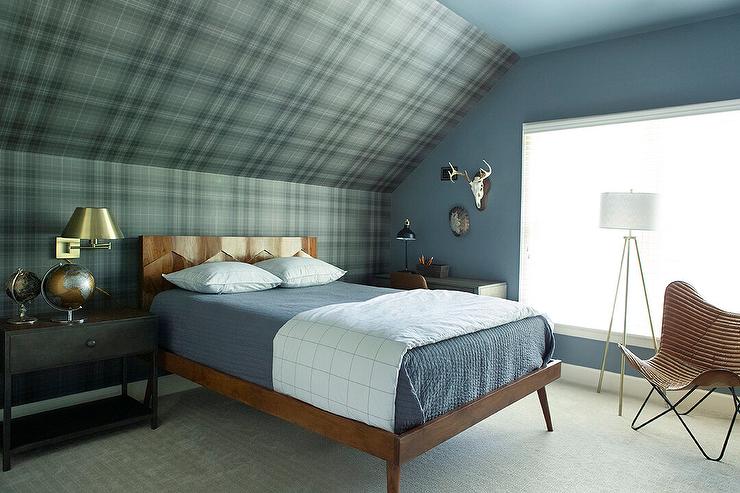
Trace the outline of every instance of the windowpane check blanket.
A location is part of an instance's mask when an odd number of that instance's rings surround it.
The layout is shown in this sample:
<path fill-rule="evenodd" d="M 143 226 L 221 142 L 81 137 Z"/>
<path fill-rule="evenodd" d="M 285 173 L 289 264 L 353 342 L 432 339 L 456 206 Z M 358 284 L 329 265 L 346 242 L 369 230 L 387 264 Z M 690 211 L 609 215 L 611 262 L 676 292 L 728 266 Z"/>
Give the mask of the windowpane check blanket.
<path fill-rule="evenodd" d="M 279 330 L 273 341 L 273 389 L 330 412 L 390 431 L 394 431 L 395 403 L 399 369 L 405 353 L 410 349 L 539 315 L 534 309 L 516 302 L 466 293 L 440 290 L 414 290 L 380 296 L 364 302 L 334 304 L 303 312 L 295 316 Z"/>

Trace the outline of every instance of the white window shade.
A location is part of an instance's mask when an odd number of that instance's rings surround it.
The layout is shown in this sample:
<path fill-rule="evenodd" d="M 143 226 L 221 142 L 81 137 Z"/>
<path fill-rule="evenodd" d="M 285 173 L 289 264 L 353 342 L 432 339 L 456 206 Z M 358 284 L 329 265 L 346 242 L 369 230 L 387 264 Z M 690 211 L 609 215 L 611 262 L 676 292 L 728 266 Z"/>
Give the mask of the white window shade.
<path fill-rule="evenodd" d="M 699 106 L 566 121 L 525 125 L 523 140 L 522 237 L 519 299 L 549 313 L 557 324 L 606 330 L 613 300 L 625 230 L 600 228 L 631 224 L 639 243 L 656 330 L 660 328 L 663 292 L 669 281 L 684 280 L 694 285 L 707 300 L 727 310 L 740 311 L 740 229 L 735 225 L 740 209 L 740 103 Z M 603 192 L 643 192 L 646 201 L 660 200 L 655 218 L 622 207 L 620 216 L 600 214 Z M 636 263 L 633 263 L 628 326 L 631 333 L 650 334 Z M 621 200 L 619 195 L 607 196 L 607 201 Z"/>

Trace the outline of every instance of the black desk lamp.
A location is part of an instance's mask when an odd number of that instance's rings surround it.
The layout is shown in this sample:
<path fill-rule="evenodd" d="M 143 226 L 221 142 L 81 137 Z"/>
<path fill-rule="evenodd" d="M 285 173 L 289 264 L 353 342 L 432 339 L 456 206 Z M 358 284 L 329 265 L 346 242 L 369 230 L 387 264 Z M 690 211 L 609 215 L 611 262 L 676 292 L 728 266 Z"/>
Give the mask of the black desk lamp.
<path fill-rule="evenodd" d="M 396 239 L 404 241 L 405 249 L 405 267 L 404 271 L 409 273 L 408 264 L 408 241 L 413 241 L 417 238 L 415 234 L 410 228 L 410 221 L 407 217 L 404 222 L 404 227 L 396 234 Z"/>

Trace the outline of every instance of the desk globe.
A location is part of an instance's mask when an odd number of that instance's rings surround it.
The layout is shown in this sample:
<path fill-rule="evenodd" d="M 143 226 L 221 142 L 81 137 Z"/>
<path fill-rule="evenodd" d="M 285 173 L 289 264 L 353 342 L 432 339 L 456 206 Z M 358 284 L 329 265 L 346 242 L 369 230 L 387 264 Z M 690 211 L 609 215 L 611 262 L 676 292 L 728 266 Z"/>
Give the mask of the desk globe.
<path fill-rule="evenodd" d="M 93 295 L 95 288 L 95 281 L 91 271 L 79 265 L 68 263 L 59 263 L 48 270 L 41 281 L 41 292 L 44 299 L 50 306 L 58 310 L 67 312 L 67 318 L 53 319 L 53 321 L 63 323 L 82 323 L 85 319 L 73 319 L 73 311 L 80 309 L 87 300 Z"/>
<path fill-rule="evenodd" d="M 39 295 L 41 282 L 37 276 L 32 272 L 19 268 L 16 272 L 11 275 L 6 282 L 5 286 L 6 294 L 19 305 L 19 311 L 17 317 L 9 319 L 8 322 L 14 324 L 31 324 L 36 322 L 37 318 L 28 316 L 26 305 Z"/>

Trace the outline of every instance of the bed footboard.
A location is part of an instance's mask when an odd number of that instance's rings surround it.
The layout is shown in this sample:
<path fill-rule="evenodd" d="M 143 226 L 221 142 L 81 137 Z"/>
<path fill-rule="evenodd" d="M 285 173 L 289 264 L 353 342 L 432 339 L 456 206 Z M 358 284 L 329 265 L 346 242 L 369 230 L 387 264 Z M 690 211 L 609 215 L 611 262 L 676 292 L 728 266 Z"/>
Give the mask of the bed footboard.
<path fill-rule="evenodd" d="M 561 361 L 552 359 L 547 365 L 454 410 L 401 434 L 397 434 L 324 411 L 304 402 L 266 388 L 221 372 L 166 351 L 159 351 L 159 361 L 162 368 L 224 395 L 338 442 L 368 453 L 386 461 L 387 481 L 387 492 L 400 492 L 400 466 L 528 395 L 537 391 L 548 432 L 553 430 L 545 386 L 559 378 L 561 373 Z"/>

